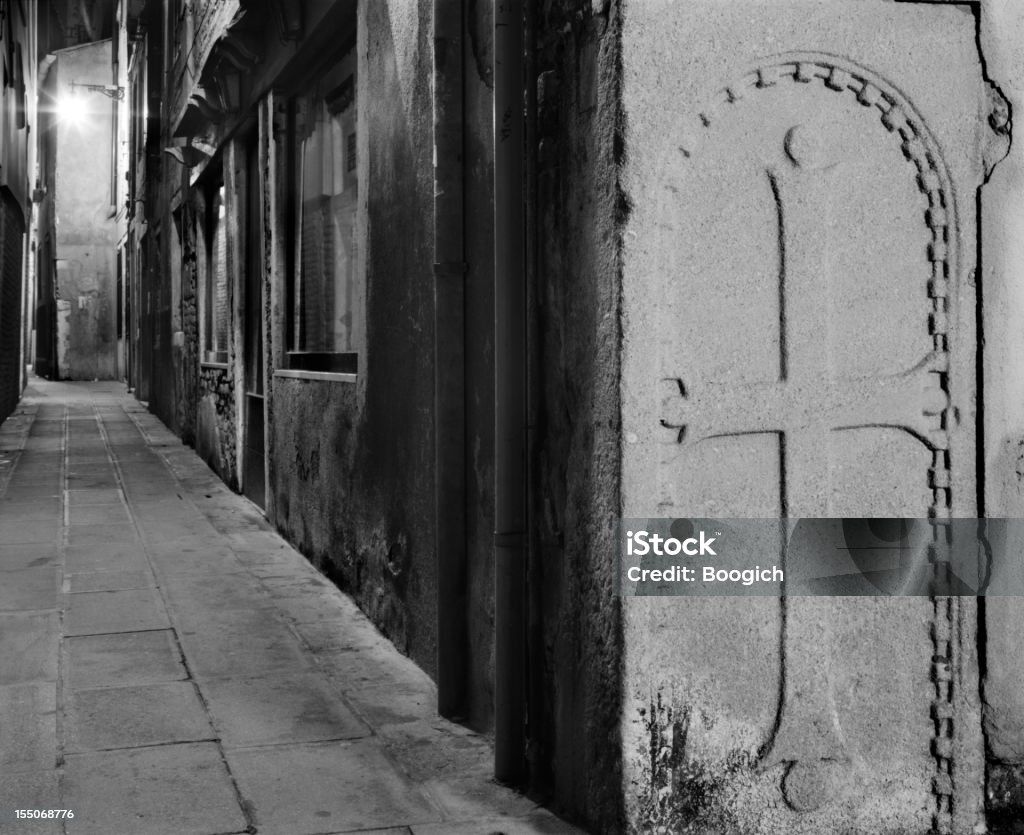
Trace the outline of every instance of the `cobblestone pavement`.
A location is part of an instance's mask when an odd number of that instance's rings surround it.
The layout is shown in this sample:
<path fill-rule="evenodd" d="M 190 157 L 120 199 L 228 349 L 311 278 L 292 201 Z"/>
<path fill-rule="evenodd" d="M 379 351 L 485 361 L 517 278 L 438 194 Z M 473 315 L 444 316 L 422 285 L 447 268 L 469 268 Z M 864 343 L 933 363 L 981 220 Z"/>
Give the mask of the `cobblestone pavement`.
<path fill-rule="evenodd" d="M 220 835 L 224 833 L 377 833 L 381 835 L 473 835 L 577 832 L 534 803 L 490 780 L 492 749 L 485 738 L 435 716 L 435 688 L 427 676 L 393 647 L 352 603 L 272 530 L 252 504 L 233 493 L 163 425 L 117 383 L 64 384 L 33 380 L 18 411 L 0 427 L 0 835 Z M 71 810 L 73 819 L 17 819 L 16 810 Z"/>

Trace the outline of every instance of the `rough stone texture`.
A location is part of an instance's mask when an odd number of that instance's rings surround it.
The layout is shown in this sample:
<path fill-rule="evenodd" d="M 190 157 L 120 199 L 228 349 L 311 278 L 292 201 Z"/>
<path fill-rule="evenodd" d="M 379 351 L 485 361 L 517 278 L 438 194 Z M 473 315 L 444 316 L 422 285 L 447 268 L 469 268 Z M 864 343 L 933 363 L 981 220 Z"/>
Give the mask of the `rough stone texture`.
<path fill-rule="evenodd" d="M 977 512 L 975 417 L 975 190 L 1005 144 L 986 124 L 990 104 L 975 40 L 975 19 L 961 8 L 874 3 L 630 3 L 624 6 L 625 188 L 632 210 L 625 228 L 623 280 L 623 516 L 970 516 Z M 626 600 L 623 738 L 630 830 L 688 827 L 735 833 L 972 831 L 981 817 L 983 771 L 973 601 L 943 598 L 739 600 L 633 598 Z"/>
<path fill-rule="evenodd" d="M 203 459 L 232 487 L 237 486 L 236 419 L 234 375 L 230 363 L 227 368 L 202 365 L 199 372 L 198 403 L 196 421 L 196 449 Z"/>

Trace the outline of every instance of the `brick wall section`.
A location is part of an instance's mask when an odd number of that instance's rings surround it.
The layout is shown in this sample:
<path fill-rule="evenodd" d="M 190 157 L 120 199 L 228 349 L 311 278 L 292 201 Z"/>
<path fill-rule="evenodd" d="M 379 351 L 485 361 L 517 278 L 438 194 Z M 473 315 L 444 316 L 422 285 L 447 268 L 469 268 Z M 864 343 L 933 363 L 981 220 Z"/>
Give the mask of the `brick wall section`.
<path fill-rule="evenodd" d="M 21 346 L 22 266 L 23 229 L 20 211 L 5 190 L 0 195 L 0 420 L 6 418 L 14 409 L 20 396 Z"/>

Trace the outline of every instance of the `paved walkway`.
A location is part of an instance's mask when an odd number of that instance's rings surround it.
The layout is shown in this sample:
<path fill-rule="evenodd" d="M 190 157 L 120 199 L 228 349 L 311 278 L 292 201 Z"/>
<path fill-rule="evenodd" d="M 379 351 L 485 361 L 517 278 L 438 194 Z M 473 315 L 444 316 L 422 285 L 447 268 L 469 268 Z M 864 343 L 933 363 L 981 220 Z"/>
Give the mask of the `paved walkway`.
<path fill-rule="evenodd" d="M 489 781 L 492 751 L 484 738 L 434 716 L 435 690 L 429 679 L 380 635 L 356 607 L 271 529 L 252 504 L 230 492 L 197 456 L 115 383 L 57 384 L 34 380 L 18 412 L 0 426 L 0 835 L 105 835 L 375 832 L 381 835 L 474 835 L 576 832 L 527 799 Z M 17 810 L 71 810 L 73 819 L 16 819 Z"/>

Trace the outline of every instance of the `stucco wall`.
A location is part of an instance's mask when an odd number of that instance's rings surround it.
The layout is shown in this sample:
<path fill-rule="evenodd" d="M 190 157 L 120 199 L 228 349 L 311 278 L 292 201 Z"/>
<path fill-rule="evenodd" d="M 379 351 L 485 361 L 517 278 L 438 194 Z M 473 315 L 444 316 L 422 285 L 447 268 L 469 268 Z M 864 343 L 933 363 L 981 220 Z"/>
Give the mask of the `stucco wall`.
<path fill-rule="evenodd" d="M 114 379 L 117 375 L 117 330 L 115 245 L 118 231 L 111 213 L 111 100 L 101 94 L 80 89 L 76 91 L 85 112 L 73 121 L 58 103 L 54 191 L 56 276 L 58 308 L 58 360 L 60 376 L 69 379 Z M 110 84 L 110 41 L 103 41 L 59 51 L 54 69 L 58 102 L 72 95 L 71 83 Z"/>

